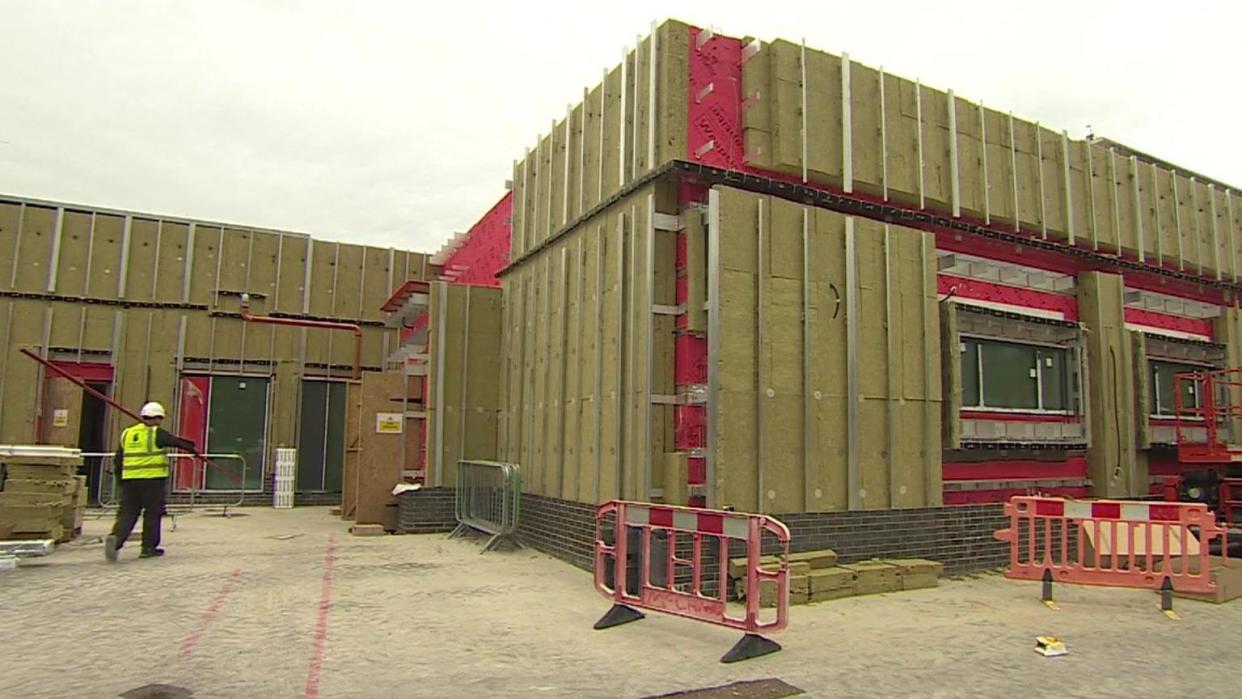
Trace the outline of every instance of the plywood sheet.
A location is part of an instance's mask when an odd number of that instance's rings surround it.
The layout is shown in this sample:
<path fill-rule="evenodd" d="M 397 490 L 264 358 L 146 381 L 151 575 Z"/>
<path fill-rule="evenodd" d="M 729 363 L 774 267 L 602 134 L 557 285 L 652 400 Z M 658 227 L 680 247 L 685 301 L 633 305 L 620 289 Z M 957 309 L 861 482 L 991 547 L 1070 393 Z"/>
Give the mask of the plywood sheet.
<path fill-rule="evenodd" d="M 402 463 L 401 456 L 405 435 L 378 433 L 376 426 L 376 414 L 384 412 L 400 412 L 407 398 L 407 378 L 400 372 L 366 373 L 362 380 L 360 397 L 361 417 L 359 440 L 359 458 L 356 466 L 357 478 L 356 493 L 357 503 L 354 519 L 358 524 L 378 524 L 384 521 L 385 506 L 396 501 L 391 489 L 401 480 Z"/>
<path fill-rule="evenodd" d="M 83 396 L 83 389 L 68 379 L 52 376 L 46 380 L 44 388 L 44 397 L 42 409 L 43 433 L 42 443 L 72 447 L 79 447 L 79 434 Z"/>
<path fill-rule="evenodd" d="M 362 383 L 352 381 L 347 388 L 346 428 L 345 433 L 345 455 L 343 464 L 341 518 L 347 520 L 354 520 L 356 517 L 358 494 L 359 464 L 361 455 L 362 427 L 363 416 L 362 409 Z"/>

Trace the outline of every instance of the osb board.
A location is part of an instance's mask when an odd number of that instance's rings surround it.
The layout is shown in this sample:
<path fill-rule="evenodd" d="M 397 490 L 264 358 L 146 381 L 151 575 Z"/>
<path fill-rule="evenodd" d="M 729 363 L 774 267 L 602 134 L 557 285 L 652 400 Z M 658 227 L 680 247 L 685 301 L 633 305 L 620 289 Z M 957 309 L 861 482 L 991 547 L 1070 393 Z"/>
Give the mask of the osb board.
<path fill-rule="evenodd" d="M 356 506 L 354 520 L 364 525 L 383 522 L 384 507 L 395 500 L 391 493 L 392 489 L 400 480 L 403 467 L 402 454 L 406 434 L 381 434 L 376 431 L 376 414 L 382 412 L 401 412 L 407 393 L 407 378 L 400 372 L 364 373 L 360 394 L 361 418 L 359 441 L 360 454 L 356 467 Z"/>
<path fill-rule="evenodd" d="M 855 450 L 860 476 L 856 508 L 916 507 L 939 503 L 940 411 L 941 394 L 939 324 L 934 287 L 934 261 L 929 236 L 913 230 L 845 216 L 726 188 L 719 188 L 720 327 L 724 329 L 714 367 L 719 389 L 714 449 L 716 502 L 739 509 L 778 512 L 844 509 L 852 504 L 847 490 L 850 449 Z M 848 389 L 848 325 L 851 309 L 856 322 L 858 395 L 851 407 Z M 855 288 L 847 285 L 847 226 L 853 226 Z M 850 445 L 847 425 L 852 413 L 857 420 L 859 440 Z M 810 338 L 803 337 L 804 302 Z M 804 285 L 804 267 L 812 270 L 813 278 Z M 810 258 L 803 260 L 804 230 Z"/>
<path fill-rule="evenodd" d="M 1123 282 L 1120 276 L 1098 272 L 1086 272 L 1079 275 L 1079 301 L 1080 317 L 1085 329 L 1087 385 L 1089 444 L 1087 454 L 1089 475 L 1094 485 L 1094 494 L 1103 497 L 1124 497 L 1145 494 L 1147 490 L 1147 475 L 1137 462 L 1133 413 L 1135 406 L 1132 346 L 1124 325 Z"/>
<path fill-rule="evenodd" d="M 68 379 L 54 376 L 47 379 L 44 386 L 43 411 L 43 434 L 42 443 L 72 447 L 78 447 L 83 395 L 83 389 Z M 64 411 L 65 421 L 63 425 L 57 426 L 54 419 L 57 410 Z"/>
<path fill-rule="evenodd" d="M 345 438 L 346 449 L 343 463 L 341 517 L 346 520 L 354 520 L 356 515 L 362 423 L 363 417 L 361 400 L 362 394 L 362 386 L 360 382 L 351 382 L 347 389 L 346 427 Z"/>
<path fill-rule="evenodd" d="M 497 289 L 456 285 L 439 282 L 432 286 L 431 348 L 429 412 L 431 416 L 428 453 L 429 483 L 450 486 L 456 484 L 457 464 L 462 459 L 498 459 L 497 441 L 500 403 L 501 354 L 500 345 L 501 292 Z M 447 321 L 442 324 L 438 321 L 442 313 Z M 439 334 L 443 328 L 445 334 L 441 344 Z M 409 395 L 419 396 L 418 389 Z"/>
<path fill-rule="evenodd" d="M 654 35 L 654 113 L 652 109 L 652 36 L 644 37 L 624 53 L 623 63 L 605 72 L 599 85 L 584 91 L 583 100 L 552 121 L 548 133 L 540 137 L 514 165 L 514 222 L 511 247 L 514 255 L 521 255 L 628 184 L 669 159 L 686 157 L 687 96 L 689 48 L 689 26 L 670 20 L 657 28 Z"/>
<path fill-rule="evenodd" d="M 1135 162 L 1106 144 L 1068 139 L 1044 127 L 954 96 L 952 109 L 956 129 L 958 206 L 963 216 L 1012 227 L 1016 218 L 1024 231 L 1090 249 L 1165 262 L 1207 277 L 1235 278 L 1241 252 L 1227 241 L 1242 229 L 1227 213 L 1229 193 L 1221 192 L 1216 213 L 1211 212 L 1214 195 L 1205 184 L 1159 166 Z M 839 56 L 806 48 L 782 39 L 765 44 L 742 65 L 742 93 L 750 97 L 742 113 L 748 164 L 758 167 L 801 176 L 804 165 L 812 182 L 844 188 L 843 74 Z M 849 71 L 853 191 L 909 205 L 923 204 L 941 213 L 952 213 L 954 200 L 948 93 L 912 82 L 851 61 Z M 806 163 L 803 156 L 803 116 L 806 122 Z"/>

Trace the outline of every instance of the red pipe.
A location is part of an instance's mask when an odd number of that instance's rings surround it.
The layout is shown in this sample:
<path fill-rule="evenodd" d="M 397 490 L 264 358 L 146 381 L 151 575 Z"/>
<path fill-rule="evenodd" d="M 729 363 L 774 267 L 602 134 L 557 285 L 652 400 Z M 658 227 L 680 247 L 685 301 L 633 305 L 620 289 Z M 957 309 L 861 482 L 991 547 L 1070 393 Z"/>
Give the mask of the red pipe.
<path fill-rule="evenodd" d="M 257 316 L 250 313 L 249 308 L 249 294 L 242 294 L 240 313 L 244 321 L 296 327 L 319 328 L 333 330 L 348 330 L 354 333 L 355 341 L 355 347 L 352 379 L 356 381 L 361 380 L 361 359 L 363 335 L 361 325 L 341 322 L 307 320 L 290 318 L 282 318 L 267 316 Z"/>
<path fill-rule="evenodd" d="M 84 382 L 58 366 L 26 348 L 20 348 L 20 352 L 62 377 L 67 379 L 81 388 L 90 395 L 104 402 L 137 421 L 142 422 L 142 417 L 118 402 L 92 388 Z M 209 465 L 228 473 L 236 480 L 241 480 L 231 468 L 224 467 L 200 454 L 195 454 L 195 456 Z"/>

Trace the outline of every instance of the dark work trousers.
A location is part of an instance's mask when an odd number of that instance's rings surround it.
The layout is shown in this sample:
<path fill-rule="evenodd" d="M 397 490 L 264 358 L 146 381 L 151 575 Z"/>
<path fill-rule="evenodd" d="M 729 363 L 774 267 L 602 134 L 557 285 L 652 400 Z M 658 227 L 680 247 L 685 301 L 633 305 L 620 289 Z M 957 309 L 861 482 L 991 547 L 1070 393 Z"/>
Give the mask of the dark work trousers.
<path fill-rule="evenodd" d="M 159 547 L 161 535 L 161 518 L 164 511 L 166 499 L 166 478 L 152 478 L 148 479 L 122 479 L 121 484 L 121 500 L 112 534 L 116 537 L 117 549 L 128 539 L 141 513 L 143 517 L 142 550 L 149 551 Z"/>

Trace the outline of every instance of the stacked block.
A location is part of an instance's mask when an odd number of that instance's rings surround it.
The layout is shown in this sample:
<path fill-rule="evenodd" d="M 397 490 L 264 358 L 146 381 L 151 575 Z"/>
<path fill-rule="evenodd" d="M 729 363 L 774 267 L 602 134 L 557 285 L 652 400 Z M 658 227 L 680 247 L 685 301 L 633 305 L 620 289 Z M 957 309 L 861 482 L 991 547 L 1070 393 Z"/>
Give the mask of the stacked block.
<path fill-rule="evenodd" d="M 72 540 L 80 531 L 86 500 L 85 478 L 75 475 L 83 462 L 79 450 L 62 448 L 0 445 L 0 463 L 4 464 L 5 477 L 0 492 L 0 533 L 6 539 L 54 539 L 60 541 Z"/>
<path fill-rule="evenodd" d="M 943 563 L 920 559 L 873 560 L 837 565 L 837 554 L 831 549 L 791 554 L 789 558 L 790 604 L 802 604 L 827 601 L 861 595 L 936 587 L 943 568 Z M 734 558 L 729 561 L 729 576 L 733 581 L 736 598 L 746 598 L 746 558 Z M 760 584 L 760 606 L 773 608 L 776 603 L 777 585 L 773 582 L 765 581 Z M 779 567 L 779 557 L 766 556 L 760 559 L 760 568 L 774 572 Z"/>

